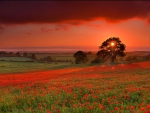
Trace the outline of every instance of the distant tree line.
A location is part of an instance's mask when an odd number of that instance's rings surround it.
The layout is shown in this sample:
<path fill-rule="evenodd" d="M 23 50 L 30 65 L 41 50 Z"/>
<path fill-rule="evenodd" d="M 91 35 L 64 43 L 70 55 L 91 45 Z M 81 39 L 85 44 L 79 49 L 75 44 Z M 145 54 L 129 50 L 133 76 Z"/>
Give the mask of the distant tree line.
<path fill-rule="evenodd" d="M 42 63 L 46 62 L 44 63 L 49 62 L 49 63 L 52 62 L 72 62 L 72 60 L 62 60 L 58 59 L 58 60 L 55 58 L 50 57 L 52 56 L 46 56 L 37 60 L 40 62 L 44 62 Z"/>
<path fill-rule="evenodd" d="M 9 56 L 10 57 L 16 56 L 20 56 L 22 55 L 18 52 L 15 53 L 11 52 L 0 51 L 0 57 L 5 57 Z"/>
<path fill-rule="evenodd" d="M 28 54 L 30 53 L 25 53 L 15 52 L 17 53 L 10 52 L 0 51 L 0 57 L 26 57 L 30 58 L 34 60 L 36 60 L 36 55 L 34 53 Z"/>

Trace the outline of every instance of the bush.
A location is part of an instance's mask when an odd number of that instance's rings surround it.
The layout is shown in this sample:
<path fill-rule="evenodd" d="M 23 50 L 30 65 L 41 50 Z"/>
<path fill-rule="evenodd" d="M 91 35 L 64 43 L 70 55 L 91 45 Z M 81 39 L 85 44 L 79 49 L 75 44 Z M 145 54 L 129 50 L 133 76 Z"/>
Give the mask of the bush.
<path fill-rule="evenodd" d="M 129 56 L 125 59 L 128 61 L 134 61 L 138 60 L 137 56 Z"/>
<path fill-rule="evenodd" d="M 97 57 L 92 61 L 90 62 L 93 63 L 102 63 L 104 61 L 98 57 Z"/>
<path fill-rule="evenodd" d="M 149 53 L 146 57 L 145 55 L 145 59 L 147 60 L 150 60 L 150 55 Z"/>
<path fill-rule="evenodd" d="M 54 61 L 51 56 L 46 56 L 48 57 L 41 58 L 37 61 L 41 62 L 53 62 Z"/>

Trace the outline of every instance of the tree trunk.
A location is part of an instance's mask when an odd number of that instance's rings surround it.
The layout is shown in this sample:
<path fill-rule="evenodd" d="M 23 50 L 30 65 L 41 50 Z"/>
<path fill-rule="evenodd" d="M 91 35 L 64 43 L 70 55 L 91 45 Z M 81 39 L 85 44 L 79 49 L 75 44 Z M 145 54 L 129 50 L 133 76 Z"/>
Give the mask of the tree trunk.
<path fill-rule="evenodd" d="M 111 57 L 111 62 L 114 62 L 115 58 L 114 60 L 114 57 Z"/>
<path fill-rule="evenodd" d="M 114 62 L 115 58 L 113 55 L 111 58 L 111 62 Z"/>
<path fill-rule="evenodd" d="M 121 63 L 122 61 L 122 56 L 121 58 Z"/>

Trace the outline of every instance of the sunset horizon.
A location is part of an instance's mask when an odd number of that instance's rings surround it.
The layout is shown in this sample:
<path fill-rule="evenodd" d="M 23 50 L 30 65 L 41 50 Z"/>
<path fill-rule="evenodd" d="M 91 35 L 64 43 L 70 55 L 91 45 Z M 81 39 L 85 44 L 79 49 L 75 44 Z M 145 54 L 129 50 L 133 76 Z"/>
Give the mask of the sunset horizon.
<path fill-rule="evenodd" d="M 150 113 L 150 1 L 135 0 L 129 1 L 106 1 L 38 1 L 2 1 L 0 3 L 0 90 L 0 113 Z"/>
<path fill-rule="evenodd" d="M 28 47 L 51 47 L 64 46 L 69 48 L 74 47 L 82 46 L 91 47 L 95 46 L 99 47 L 104 40 L 111 37 L 119 37 L 122 42 L 127 46 L 126 51 L 138 51 L 143 50 L 147 51 L 149 49 L 150 35 L 150 2 L 146 1 L 112 1 L 87 1 L 83 2 L 77 1 L 72 2 L 68 1 L 64 2 L 58 1 L 46 1 L 28 2 L 22 1 L 10 2 L 0 1 L 0 36 L 1 40 L 0 45 L 0 49 L 5 48 Z M 112 6 L 116 6 L 112 8 Z"/>
<path fill-rule="evenodd" d="M 8 52 L 15 51 L 13 52 L 17 51 L 15 52 L 19 51 L 22 52 L 20 51 L 32 52 L 30 51 L 35 52 L 73 52 L 81 50 L 82 51 L 87 52 L 92 51 L 90 52 L 95 52 L 99 51 L 99 46 L 35 46 L 33 47 L 10 47 L 0 48 L 0 51 L 6 51 Z M 129 52 L 140 51 L 144 51 L 142 52 L 150 51 L 150 46 L 126 46 L 126 48 L 125 52 Z"/>

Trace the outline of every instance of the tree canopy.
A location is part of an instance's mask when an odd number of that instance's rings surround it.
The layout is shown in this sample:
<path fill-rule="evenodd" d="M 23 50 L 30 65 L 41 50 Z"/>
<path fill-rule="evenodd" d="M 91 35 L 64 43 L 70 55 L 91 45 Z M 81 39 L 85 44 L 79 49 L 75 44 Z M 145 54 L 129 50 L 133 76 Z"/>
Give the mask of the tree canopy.
<path fill-rule="evenodd" d="M 101 46 L 99 47 L 100 51 L 97 52 L 97 56 L 102 56 L 103 59 L 106 57 L 110 58 L 113 63 L 117 57 L 121 57 L 121 58 L 127 55 L 124 53 L 126 47 L 125 44 L 122 43 L 118 37 L 112 37 L 103 42 Z"/>
<path fill-rule="evenodd" d="M 77 64 L 86 62 L 87 58 L 87 55 L 82 51 L 78 51 L 73 55 L 75 58 L 75 63 Z"/>

